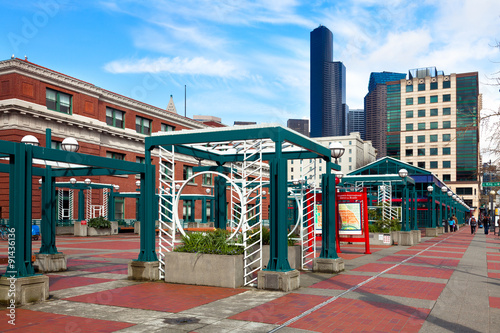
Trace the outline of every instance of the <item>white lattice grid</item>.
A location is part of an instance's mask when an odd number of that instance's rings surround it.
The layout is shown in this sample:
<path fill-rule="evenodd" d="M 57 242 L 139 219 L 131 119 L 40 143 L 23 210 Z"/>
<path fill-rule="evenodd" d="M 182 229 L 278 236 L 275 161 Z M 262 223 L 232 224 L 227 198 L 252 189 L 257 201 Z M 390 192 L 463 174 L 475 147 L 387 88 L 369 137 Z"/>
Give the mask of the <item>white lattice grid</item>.
<path fill-rule="evenodd" d="M 165 253 L 172 251 L 176 243 L 175 234 L 176 228 L 173 216 L 173 201 L 175 193 L 175 161 L 174 146 L 172 146 L 170 151 L 160 146 L 159 149 L 159 161 L 160 165 L 159 176 L 159 244 L 158 252 L 159 256 L 159 269 L 160 279 L 165 278 Z"/>
<path fill-rule="evenodd" d="M 92 217 L 93 213 L 92 204 L 92 188 L 88 188 L 86 191 L 86 220 L 89 221 Z"/>

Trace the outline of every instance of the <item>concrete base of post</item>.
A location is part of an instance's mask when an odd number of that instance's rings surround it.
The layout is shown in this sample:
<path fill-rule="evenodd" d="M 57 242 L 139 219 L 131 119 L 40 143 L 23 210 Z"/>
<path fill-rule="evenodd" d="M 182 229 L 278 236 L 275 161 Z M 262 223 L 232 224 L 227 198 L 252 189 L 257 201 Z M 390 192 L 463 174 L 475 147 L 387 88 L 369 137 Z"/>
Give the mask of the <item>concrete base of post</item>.
<path fill-rule="evenodd" d="M 13 309 L 15 305 L 25 305 L 31 303 L 43 301 L 47 300 L 49 296 L 49 277 L 44 275 L 37 275 L 26 277 L 14 278 L 10 279 L 7 274 L 0 278 L 0 303 L 7 305 L 7 310 L 11 305 Z"/>
<path fill-rule="evenodd" d="M 392 240 L 392 244 L 396 244 L 399 245 L 400 243 L 400 234 L 399 236 L 400 231 L 391 231 Z"/>
<path fill-rule="evenodd" d="M 258 272 L 258 289 L 274 290 L 287 292 L 300 288 L 300 274 L 297 270 L 293 270 L 285 272 L 267 271 L 262 270 Z"/>
<path fill-rule="evenodd" d="M 434 237 L 438 236 L 438 229 L 436 228 L 427 228 L 425 229 L 426 233 L 426 237 Z"/>
<path fill-rule="evenodd" d="M 131 261 L 128 265 L 128 280 L 151 281 L 155 281 L 159 279 L 159 262 L 157 261 L 146 262 L 140 261 Z"/>
<path fill-rule="evenodd" d="M 140 221 L 136 221 L 135 223 L 134 221 L 134 232 L 135 234 L 139 234 L 140 236 Z"/>
<path fill-rule="evenodd" d="M 342 258 L 333 259 L 325 258 L 314 258 L 313 261 L 313 272 L 324 273 L 328 273 L 333 274 L 338 273 L 344 271 L 345 267 L 344 262 Z"/>
<path fill-rule="evenodd" d="M 412 232 L 410 231 L 400 231 L 399 236 L 400 236 L 400 240 L 399 245 L 402 246 L 412 246 L 414 245 L 414 241 Z"/>
<path fill-rule="evenodd" d="M 112 221 L 110 222 L 111 226 L 111 235 L 117 235 L 119 231 L 118 222 L 116 221 Z"/>
<path fill-rule="evenodd" d="M 62 253 L 50 254 L 44 254 L 36 253 L 35 255 L 36 259 L 34 263 L 35 268 L 37 268 L 38 272 L 45 273 L 54 272 L 67 271 L 67 260 L 66 256 Z"/>
<path fill-rule="evenodd" d="M 86 237 L 88 234 L 87 222 L 85 221 L 75 221 L 74 224 L 74 236 Z"/>
<path fill-rule="evenodd" d="M 419 230 L 411 230 L 412 235 L 413 239 L 413 244 L 419 244 L 421 241 L 421 231 Z"/>
<path fill-rule="evenodd" d="M 444 234 L 444 227 L 437 227 L 436 230 L 437 228 L 438 235 L 440 235 Z"/>

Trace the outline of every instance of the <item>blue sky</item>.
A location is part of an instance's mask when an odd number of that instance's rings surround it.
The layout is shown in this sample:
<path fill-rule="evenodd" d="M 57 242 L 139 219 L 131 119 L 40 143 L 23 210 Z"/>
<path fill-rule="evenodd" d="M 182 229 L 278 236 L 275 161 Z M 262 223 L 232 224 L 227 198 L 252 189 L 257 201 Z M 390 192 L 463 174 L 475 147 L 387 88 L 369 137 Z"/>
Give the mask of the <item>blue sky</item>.
<path fill-rule="evenodd" d="M 362 108 L 370 72 L 383 70 L 406 73 L 411 68 L 435 66 L 447 74 L 474 71 L 479 71 L 485 109 L 499 110 L 500 96 L 498 87 L 488 85 L 490 77 L 500 70 L 500 51 L 492 46 L 500 39 L 500 2 L 496 0 L 479 0 L 407 1 L 393 0 L 309 1 L 287 0 L 260 1 L 128 0 L 78 1 L 71 0 L 1 1 L 0 59 L 8 59 L 13 54 L 38 64 L 92 83 L 103 88 L 165 109 L 172 94 L 179 114 L 184 114 L 184 85 L 187 85 L 187 115 L 212 115 L 221 117 L 224 124 L 232 125 L 235 120 L 285 123 L 288 118 L 309 118 L 309 33 L 321 23 L 334 33 L 334 61 L 343 61 L 347 69 L 347 103 L 351 109 Z"/>

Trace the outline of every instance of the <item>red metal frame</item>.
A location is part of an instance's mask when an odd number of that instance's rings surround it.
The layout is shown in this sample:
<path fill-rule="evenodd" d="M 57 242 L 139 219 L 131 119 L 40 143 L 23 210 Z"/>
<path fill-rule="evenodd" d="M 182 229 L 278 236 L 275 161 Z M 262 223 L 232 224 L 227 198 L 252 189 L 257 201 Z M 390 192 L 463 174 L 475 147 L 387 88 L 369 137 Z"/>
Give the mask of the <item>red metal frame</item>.
<path fill-rule="evenodd" d="M 336 192 L 336 208 L 337 224 L 336 228 L 337 236 L 337 249 L 338 253 L 342 253 L 340 247 L 340 242 L 365 242 L 365 254 L 371 254 L 370 250 L 369 241 L 368 219 L 367 198 L 367 193 L 366 188 L 363 188 L 363 192 Z M 361 202 L 362 212 L 362 220 L 361 222 L 362 226 L 361 228 L 363 237 L 340 237 L 340 218 L 338 208 L 339 203 L 350 203 Z"/>

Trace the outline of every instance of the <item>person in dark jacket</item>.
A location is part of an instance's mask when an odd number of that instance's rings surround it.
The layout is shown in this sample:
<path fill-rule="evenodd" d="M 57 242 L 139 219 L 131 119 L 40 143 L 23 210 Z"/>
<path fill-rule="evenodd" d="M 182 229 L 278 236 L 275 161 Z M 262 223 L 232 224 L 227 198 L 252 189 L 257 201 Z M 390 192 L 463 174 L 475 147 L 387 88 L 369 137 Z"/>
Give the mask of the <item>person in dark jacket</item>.
<path fill-rule="evenodd" d="M 471 234 L 475 234 L 476 232 L 476 228 L 478 224 L 476 217 L 473 215 L 472 215 L 469 220 L 468 223 L 470 225 L 471 229 Z"/>
<path fill-rule="evenodd" d="M 485 215 L 483 219 L 484 230 L 484 234 L 488 235 L 487 234 L 489 233 L 490 219 L 489 215 Z"/>

